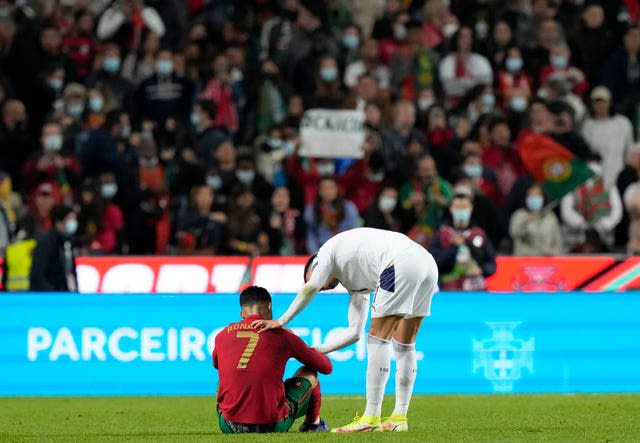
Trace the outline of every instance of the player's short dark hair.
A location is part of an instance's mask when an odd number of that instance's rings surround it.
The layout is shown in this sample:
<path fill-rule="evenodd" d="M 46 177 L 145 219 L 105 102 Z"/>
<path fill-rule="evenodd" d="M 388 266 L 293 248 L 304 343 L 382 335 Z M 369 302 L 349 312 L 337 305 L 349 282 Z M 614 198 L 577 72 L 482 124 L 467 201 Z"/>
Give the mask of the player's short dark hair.
<path fill-rule="evenodd" d="M 305 280 L 306 283 L 306 276 L 309 269 L 317 256 L 317 253 L 309 257 L 309 258 L 306 263 L 304 268 L 303 277 Z"/>
<path fill-rule="evenodd" d="M 271 297 L 269 293 L 265 288 L 257 286 L 249 286 L 242 291 L 240 295 L 240 307 L 248 307 L 253 306 L 257 304 L 262 304 L 271 303 Z"/>

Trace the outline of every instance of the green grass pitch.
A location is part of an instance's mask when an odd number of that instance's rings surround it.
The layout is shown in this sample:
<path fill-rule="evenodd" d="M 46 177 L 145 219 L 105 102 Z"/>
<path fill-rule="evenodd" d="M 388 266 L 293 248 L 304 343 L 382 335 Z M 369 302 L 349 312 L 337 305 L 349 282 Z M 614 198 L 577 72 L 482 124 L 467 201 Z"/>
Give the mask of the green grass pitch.
<path fill-rule="evenodd" d="M 329 441 L 468 442 L 640 442 L 640 395 L 502 395 L 486 396 L 444 395 L 414 396 L 409 413 L 409 434 L 363 434 L 349 435 L 297 433 L 298 421 L 290 434 L 260 434 L 227 436 L 221 435 L 214 417 L 214 402 L 211 398 L 191 397 L 0 398 L 0 441 L 149 441 L 268 442 L 303 441 L 322 442 Z M 323 416 L 334 426 L 345 425 L 364 404 L 363 396 L 325 396 L 323 400 Z M 392 405 L 392 397 L 386 397 L 383 412 L 388 412 Z"/>

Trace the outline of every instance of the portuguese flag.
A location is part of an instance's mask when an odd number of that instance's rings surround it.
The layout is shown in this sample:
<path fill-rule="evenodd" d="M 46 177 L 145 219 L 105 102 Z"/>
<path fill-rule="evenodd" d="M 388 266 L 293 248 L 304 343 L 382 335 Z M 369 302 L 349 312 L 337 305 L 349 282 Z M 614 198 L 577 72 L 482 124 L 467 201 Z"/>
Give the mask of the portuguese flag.
<path fill-rule="evenodd" d="M 575 156 L 572 152 L 549 137 L 541 134 L 533 134 L 526 137 L 520 147 L 520 155 L 524 166 L 542 186 L 545 192 L 554 199 L 560 199 L 594 175 L 585 162 Z"/>

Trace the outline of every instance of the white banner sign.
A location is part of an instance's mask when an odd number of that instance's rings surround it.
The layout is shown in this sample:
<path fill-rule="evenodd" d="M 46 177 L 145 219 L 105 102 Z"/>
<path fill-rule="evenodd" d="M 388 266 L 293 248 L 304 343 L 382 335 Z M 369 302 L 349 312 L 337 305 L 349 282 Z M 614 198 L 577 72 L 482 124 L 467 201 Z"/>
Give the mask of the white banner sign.
<path fill-rule="evenodd" d="M 362 148 L 365 138 L 364 124 L 365 116 L 364 112 L 359 110 L 346 110 L 312 109 L 305 112 L 300 125 L 300 133 L 302 144 L 299 154 L 303 156 L 327 158 L 363 158 Z"/>

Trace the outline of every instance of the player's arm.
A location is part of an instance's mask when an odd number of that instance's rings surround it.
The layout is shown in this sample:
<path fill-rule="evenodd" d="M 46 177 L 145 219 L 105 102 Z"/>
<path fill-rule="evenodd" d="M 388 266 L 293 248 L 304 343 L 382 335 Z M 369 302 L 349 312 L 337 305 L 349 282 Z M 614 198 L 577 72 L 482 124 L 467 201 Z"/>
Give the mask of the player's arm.
<path fill-rule="evenodd" d="M 350 294 L 350 298 L 348 310 L 348 317 L 349 325 L 339 336 L 332 340 L 314 348 L 318 351 L 325 354 L 351 345 L 359 340 L 363 333 L 367 318 L 369 309 L 369 295 L 354 294 Z"/>
<path fill-rule="evenodd" d="M 330 374 L 332 371 L 332 364 L 327 356 L 310 347 L 301 339 L 290 331 L 285 330 L 285 335 L 293 357 L 308 367 L 323 374 Z"/>

